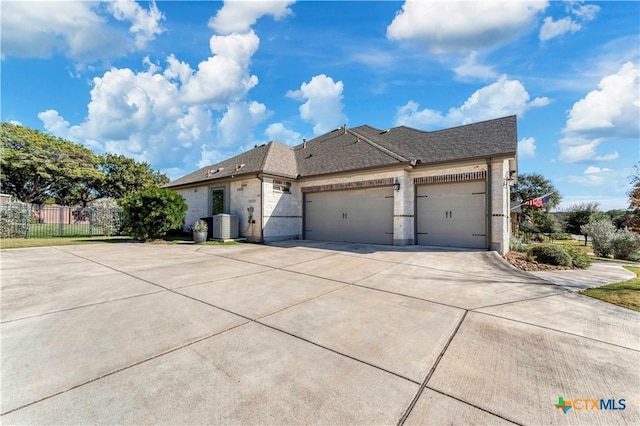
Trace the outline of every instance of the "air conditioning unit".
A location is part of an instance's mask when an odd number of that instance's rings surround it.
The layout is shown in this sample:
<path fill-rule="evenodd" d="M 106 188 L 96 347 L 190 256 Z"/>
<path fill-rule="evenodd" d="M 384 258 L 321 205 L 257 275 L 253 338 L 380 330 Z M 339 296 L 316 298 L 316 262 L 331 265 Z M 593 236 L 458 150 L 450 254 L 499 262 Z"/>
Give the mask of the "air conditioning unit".
<path fill-rule="evenodd" d="M 225 240 L 238 238 L 239 230 L 239 225 L 238 216 L 226 214 L 219 214 L 213 216 L 212 225 L 212 238 Z"/>

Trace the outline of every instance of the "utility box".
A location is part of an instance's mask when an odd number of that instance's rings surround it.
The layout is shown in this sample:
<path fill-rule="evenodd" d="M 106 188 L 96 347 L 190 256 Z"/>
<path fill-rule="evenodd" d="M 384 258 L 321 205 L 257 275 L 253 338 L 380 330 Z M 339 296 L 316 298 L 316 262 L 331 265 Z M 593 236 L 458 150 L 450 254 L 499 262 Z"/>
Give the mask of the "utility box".
<path fill-rule="evenodd" d="M 239 232 L 239 223 L 238 216 L 226 214 L 220 214 L 212 216 L 212 226 L 209 228 L 213 239 L 218 239 L 225 240 L 238 238 Z"/>

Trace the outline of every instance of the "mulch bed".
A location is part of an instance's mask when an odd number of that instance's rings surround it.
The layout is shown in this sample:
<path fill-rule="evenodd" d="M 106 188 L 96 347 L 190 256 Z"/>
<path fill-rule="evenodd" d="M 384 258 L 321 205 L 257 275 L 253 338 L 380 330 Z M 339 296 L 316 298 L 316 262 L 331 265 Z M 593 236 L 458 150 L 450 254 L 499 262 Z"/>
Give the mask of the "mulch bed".
<path fill-rule="evenodd" d="M 523 270 L 528 271 L 547 271 L 562 270 L 573 269 L 569 267 L 557 266 L 539 263 L 534 261 L 529 260 L 526 253 L 514 252 L 516 251 L 510 251 L 504 256 L 507 261 L 516 267 Z"/>

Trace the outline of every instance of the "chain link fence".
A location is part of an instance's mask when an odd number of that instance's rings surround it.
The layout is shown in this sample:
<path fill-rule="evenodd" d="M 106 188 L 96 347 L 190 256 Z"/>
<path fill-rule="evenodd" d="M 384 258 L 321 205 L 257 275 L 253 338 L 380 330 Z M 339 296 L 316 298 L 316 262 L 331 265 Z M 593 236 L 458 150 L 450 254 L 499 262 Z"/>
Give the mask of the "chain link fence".
<path fill-rule="evenodd" d="M 78 207 L 47 205 L 33 205 L 20 202 L 15 202 L 7 204 L 0 205 L 0 238 L 36 238 L 69 237 L 114 236 L 121 234 L 122 215 L 119 208 L 93 207 Z"/>

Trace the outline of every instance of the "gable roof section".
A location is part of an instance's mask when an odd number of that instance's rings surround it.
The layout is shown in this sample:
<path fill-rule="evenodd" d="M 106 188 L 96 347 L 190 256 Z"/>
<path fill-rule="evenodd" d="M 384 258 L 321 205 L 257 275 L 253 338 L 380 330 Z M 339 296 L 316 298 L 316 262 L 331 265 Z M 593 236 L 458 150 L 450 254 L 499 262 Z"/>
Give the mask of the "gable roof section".
<path fill-rule="evenodd" d="M 498 156 L 515 156 L 517 148 L 516 115 L 430 132 L 402 126 L 383 131 L 366 125 L 350 129 L 342 127 L 294 147 L 272 141 L 213 165 L 205 167 L 169 183 L 165 187 L 176 187 L 244 175 L 262 173 L 291 178 L 313 176 L 401 164 L 416 160 L 423 164 Z"/>
<path fill-rule="evenodd" d="M 298 174 L 302 177 L 355 170 L 390 165 L 401 162 L 398 158 L 377 148 L 352 132 L 341 128 L 315 138 L 301 145 L 295 146 L 295 153 L 298 170 Z"/>
<path fill-rule="evenodd" d="M 353 129 L 355 133 L 360 133 L 382 146 L 411 160 L 419 160 L 423 163 L 431 163 L 503 155 L 516 155 L 517 144 L 516 115 L 442 130 L 429 132 L 415 129 L 404 126 L 396 127 L 384 132 L 369 126 L 363 126 Z"/>

